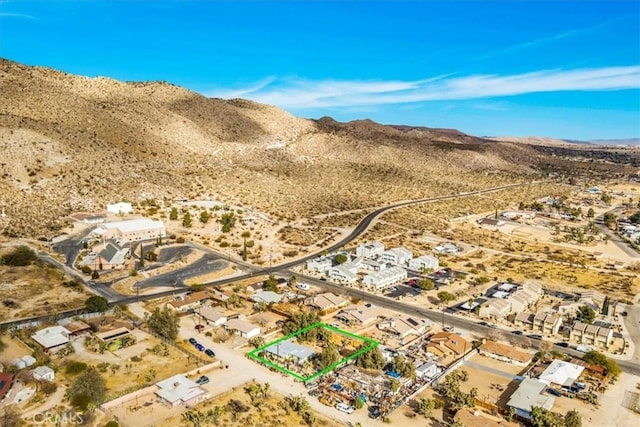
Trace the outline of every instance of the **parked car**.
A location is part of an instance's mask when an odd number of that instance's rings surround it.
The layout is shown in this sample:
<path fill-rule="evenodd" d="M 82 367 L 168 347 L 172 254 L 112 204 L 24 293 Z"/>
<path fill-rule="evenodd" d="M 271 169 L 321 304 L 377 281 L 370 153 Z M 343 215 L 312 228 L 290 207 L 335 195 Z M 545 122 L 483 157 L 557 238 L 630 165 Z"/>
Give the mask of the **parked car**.
<path fill-rule="evenodd" d="M 546 389 L 547 393 L 548 393 L 555 396 L 562 396 L 562 395 L 559 391 L 552 388 L 548 388 Z"/>
<path fill-rule="evenodd" d="M 375 405 L 377 406 L 371 406 L 369 409 L 369 417 L 373 419 L 378 418 L 381 414 L 379 406 Z"/>
<path fill-rule="evenodd" d="M 454 327 L 452 326 L 446 326 L 442 329 L 446 332 L 452 332 L 454 331 Z"/>
<path fill-rule="evenodd" d="M 201 376 L 195 381 L 198 385 L 202 385 L 205 384 L 209 382 L 209 378 L 206 376 Z"/>
<path fill-rule="evenodd" d="M 206 355 L 210 357 L 215 357 L 215 352 L 211 349 L 206 349 L 205 352 Z"/>
<path fill-rule="evenodd" d="M 348 414 L 352 414 L 355 410 L 353 407 L 348 405 L 341 402 L 335 406 L 336 408 L 337 409 Z"/>
<path fill-rule="evenodd" d="M 569 347 L 569 343 L 565 342 L 556 342 L 555 345 L 562 347 L 567 348 Z"/>
<path fill-rule="evenodd" d="M 523 335 L 523 332 L 519 330 L 514 330 L 516 331 L 512 331 L 513 334 L 518 335 Z"/>
<path fill-rule="evenodd" d="M 531 335 L 526 336 L 533 339 L 541 340 L 544 338 L 540 335 L 536 334 L 533 334 Z"/>
<path fill-rule="evenodd" d="M 498 326 L 496 323 L 493 323 L 488 326 L 491 328 L 492 328 L 496 329 Z"/>
<path fill-rule="evenodd" d="M 202 351 L 206 350 L 205 349 L 205 347 L 201 344 L 196 344 L 195 346 L 197 350 Z"/>
<path fill-rule="evenodd" d="M 296 287 L 301 290 L 307 291 L 310 290 L 310 286 L 308 284 L 302 283 L 298 283 Z"/>
<path fill-rule="evenodd" d="M 190 342 L 193 346 L 194 345 L 198 344 L 197 340 L 194 338 L 189 338 L 188 342 L 189 340 L 189 344 Z"/>
<path fill-rule="evenodd" d="M 482 321 L 478 323 L 480 324 L 479 325 L 485 326 L 489 326 L 489 325 L 486 321 Z"/>

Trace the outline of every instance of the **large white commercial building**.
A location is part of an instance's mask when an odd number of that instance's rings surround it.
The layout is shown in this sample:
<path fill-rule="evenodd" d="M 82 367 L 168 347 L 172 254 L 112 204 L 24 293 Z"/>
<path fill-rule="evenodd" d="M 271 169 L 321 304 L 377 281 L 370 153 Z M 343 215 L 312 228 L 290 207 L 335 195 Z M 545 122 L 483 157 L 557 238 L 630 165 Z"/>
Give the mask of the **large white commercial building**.
<path fill-rule="evenodd" d="M 371 258 L 379 256 L 384 252 L 384 245 L 379 242 L 372 242 L 370 243 L 362 244 L 356 247 L 356 256 L 360 257 Z"/>
<path fill-rule="evenodd" d="M 383 252 L 380 256 L 379 261 L 391 264 L 398 265 L 405 265 L 412 259 L 413 253 L 408 249 L 404 247 L 396 247 Z"/>
<path fill-rule="evenodd" d="M 437 257 L 430 255 L 425 255 L 409 260 L 409 268 L 413 270 L 420 271 L 429 269 L 433 270 L 437 270 L 439 267 L 439 261 Z"/>
<path fill-rule="evenodd" d="M 142 218 L 123 221 L 105 223 L 96 228 L 92 233 L 106 239 L 115 238 L 121 243 L 127 242 L 131 242 L 161 238 L 166 237 L 166 229 L 164 223 L 161 221 L 152 220 L 147 218 Z"/>
<path fill-rule="evenodd" d="M 332 262 L 331 258 L 325 257 L 327 258 L 317 258 L 310 260 L 306 261 L 306 270 L 314 271 L 322 273 L 328 271 L 332 266 Z"/>
<path fill-rule="evenodd" d="M 366 275 L 363 279 L 364 284 L 368 287 L 378 290 L 383 289 L 397 283 L 401 282 L 407 278 L 407 271 L 401 267 L 394 266 L 383 270 Z"/>

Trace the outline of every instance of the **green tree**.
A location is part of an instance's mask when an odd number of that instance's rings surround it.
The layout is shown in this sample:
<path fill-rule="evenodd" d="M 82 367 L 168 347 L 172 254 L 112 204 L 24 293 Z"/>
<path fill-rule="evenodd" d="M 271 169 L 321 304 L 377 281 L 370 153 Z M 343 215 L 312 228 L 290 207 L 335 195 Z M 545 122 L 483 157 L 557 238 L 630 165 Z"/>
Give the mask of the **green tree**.
<path fill-rule="evenodd" d="M 435 408 L 435 400 L 426 398 L 422 398 L 417 402 L 416 407 L 418 413 L 426 418 L 431 417 L 432 413 Z"/>
<path fill-rule="evenodd" d="M 276 292 L 277 290 L 277 280 L 274 275 L 270 275 L 264 284 L 264 289 L 268 291 L 271 291 Z"/>
<path fill-rule="evenodd" d="M 363 353 L 357 357 L 356 356 L 355 362 L 356 366 L 365 369 L 371 369 L 380 370 L 384 367 L 386 363 L 384 358 L 382 354 L 377 347 Z M 368 346 L 365 342 L 357 349 L 360 350 Z"/>
<path fill-rule="evenodd" d="M 104 379 L 94 367 L 89 367 L 85 372 L 78 377 L 71 387 L 68 393 L 69 395 L 70 401 L 75 408 L 82 410 L 86 410 L 89 406 L 101 404 L 106 394 L 106 383 Z"/>
<path fill-rule="evenodd" d="M 169 218 L 171 220 L 177 220 L 178 218 L 178 211 L 176 207 L 172 207 L 170 211 Z"/>
<path fill-rule="evenodd" d="M 454 300 L 455 300 L 455 295 L 452 294 L 446 291 L 440 291 L 442 292 L 438 292 L 437 297 L 439 299 L 440 303 L 444 305 L 445 304 Z"/>
<path fill-rule="evenodd" d="M 323 349 L 319 356 L 317 360 L 319 366 L 321 370 L 328 367 L 339 361 L 341 357 L 335 344 L 330 341 Z"/>
<path fill-rule="evenodd" d="M 334 258 L 335 263 L 339 265 L 347 262 L 349 259 L 348 255 L 341 253 L 339 254 L 337 254 Z"/>
<path fill-rule="evenodd" d="M 179 328 L 179 320 L 176 314 L 165 306 L 163 309 L 156 307 L 147 320 L 148 326 L 153 332 L 171 341 L 175 340 L 178 334 Z"/>
<path fill-rule="evenodd" d="M 582 427 L 582 418 L 579 412 L 575 410 L 570 410 L 565 414 L 564 421 L 565 427 Z"/>
<path fill-rule="evenodd" d="M 535 406 L 531 411 L 531 422 L 534 427 L 564 427 L 563 421 L 559 416 L 552 412 L 544 408 Z"/>
<path fill-rule="evenodd" d="M 415 366 L 403 356 L 399 354 L 399 355 L 394 358 L 392 362 L 392 367 L 393 371 L 397 372 L 402 376 L 408 378 L 415 378 Z"/>
<path fill-rule="evenodd" d="M 607 375 L 610 375 L 616 377 L 621 373 L 621 371 L 617 363 L 613 360 L 607 357 L 603 354 L 597 351 L 593 350 L 583 355 L 582 360 L 588 363 L 596 365 L 603 367 L 606 371 Z"/>
<path fill-rule="evenodd" d="M 6 265 L 13 266 L 26 266 L 37 260 L 37 255 L 32 249 L 27 246 L 22 245 L 15 248 L 10 252 L 6 254 L 2 257 L 2 263 Z"/>
<path fill-rule="evenodd" d="M 595 212 L 593 208 L 589 208 L 587 213 L 587 217 L 590 218 L 594 218 L 595 214 Z"/>
<path fill-rule="evenodd" d="M 640 211 L 637 211 L 629 217 L 629 219 L 632 223 L 636 224 L 640 224 Z"/>
<path fill-rule="evenodd" d="M 578 308 L 578 312 L 577 310 L 576 315 L 577 320 L 582 321 L 580 322 L 591 324 L 595 320 L 596 314 L 594 310 L 590 307 L 585 305 Z"/>
<path fill-rule="evenodd" d="M 204 210 L 200 212 L 200 216 L 199 220 L 204 224 L 205 224 L 209 221 L 210 217 L 210 215 L 208 211 Z"/>
<path fill-rule="evenodd" d="M 85 307 L 88 312 L 96 313 L 94 312 L 104 312 L 108 310 L 108 301 L 103 297 L 96 295 L 89 297 L 85 302 Z"/>
<path fill-rule="evenodd" d="M 607 314 L 608 316 L 610 305 L 610 298 L 609 296 L 605 296 L 602 307 L 602 314 L 606 316 Z"/>
<path fill-rule="evenodd" d="M 604 214 L 603 219 L 604 222 L 607 227 L 612 228 L 615 226 L 616 220 L 616 215 L 611 212 L 608 212 Z"/>
<path fill-rule="evenodd" d="M 226 213 L 221 215 L 221 217 L 219 221 L 222 225 L 222 231 L 223 233 L 227 233 L 234 227 L 236 220 L 236 219 L 233 212 L 229 212 L 231 213 Z"/>
<path fill-rule="evenodd" d="M 417 286 L 422 290 L 429 291 L 435 289 L 435 287 L 434 283 L 431 279 L 427 278 L 422 278 L 417 281 Z"/>
<path fill-rule="evenodd" d="M 184 215 L 183 217 L 182 226 L 186 228 L 188 228 L 192 227 L 192 219 L 190 214 L 187 210 Z"/>
<path fill-rule="evenodd" d="M 243 252 L 242 257 L 245 262 L 247 259 L 247 237 L 248 239 L 251 235 L 252 234 L 248 231 L 244 231 L 241 235 L 241 236 L 243 239 Z"/>

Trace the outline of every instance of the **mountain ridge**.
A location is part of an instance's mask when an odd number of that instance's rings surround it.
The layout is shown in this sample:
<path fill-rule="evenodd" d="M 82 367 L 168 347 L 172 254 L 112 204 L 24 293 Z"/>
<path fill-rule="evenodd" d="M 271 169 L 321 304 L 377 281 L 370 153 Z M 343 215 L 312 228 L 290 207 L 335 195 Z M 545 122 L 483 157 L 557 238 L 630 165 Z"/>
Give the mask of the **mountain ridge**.
<path fill-rule="evenodd" d="M 207 97 L 166 82 L 122 82 L 107 78 L 77 76 L 43 67 L 31 67 L 0 58 L 0 152 L 5 153 L 0 163 L 2 204 L 13 221 L 3 232 L 12 235 L 52 234 L 64 225 L 63 217 L 74 211 L 98 211 L 108 202 L 149 198 L 165 200 L 206 197 L 260 210 L 285 221 L 349 209 L 379 206 L 397 201 L 489 187 L 498 179 L 502 184 L 540 176 L 539 166 L 547 163 L 548 155 L 530 146 L 504 141 L 490 141 L 457 131 L 395 125 L 382 125 L 369 120 L 341 123 L 327 117 L 316 120 L 298 118 L 278 108 L 242 99 L 225 100 Z"/>

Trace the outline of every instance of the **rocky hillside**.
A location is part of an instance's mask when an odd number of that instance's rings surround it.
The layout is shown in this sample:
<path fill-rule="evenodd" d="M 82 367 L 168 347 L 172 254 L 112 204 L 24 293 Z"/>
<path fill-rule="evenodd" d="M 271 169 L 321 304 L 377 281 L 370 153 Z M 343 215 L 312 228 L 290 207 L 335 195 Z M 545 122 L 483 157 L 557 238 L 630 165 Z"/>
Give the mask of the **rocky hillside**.
<path fill-rule="evenodd" d="M 536 167 L 547 155 L 526 145 L 475 138 L 453 130 L 381 125 L 367 120 L 340 124 L 329 117 L 315 121 L 297 118 L 277 108 L 239 99 L 231 100 L 211 99 L 165 82 L 125 83 L 109 79 L 76 76 L 40 67 L 31 67 L 0 59 L 0 193 L 0 201 L 11 221 L 4 234 L 37 236 L 54 232 L 61 226 L 61 218 L 72 211 L 101 209 L 105 203 L 126 200 L 210 197 L 259 209 L 286 220 L 352 208 L 382 205 L 394 201 L 479 188 L 534 175 Z"/>

